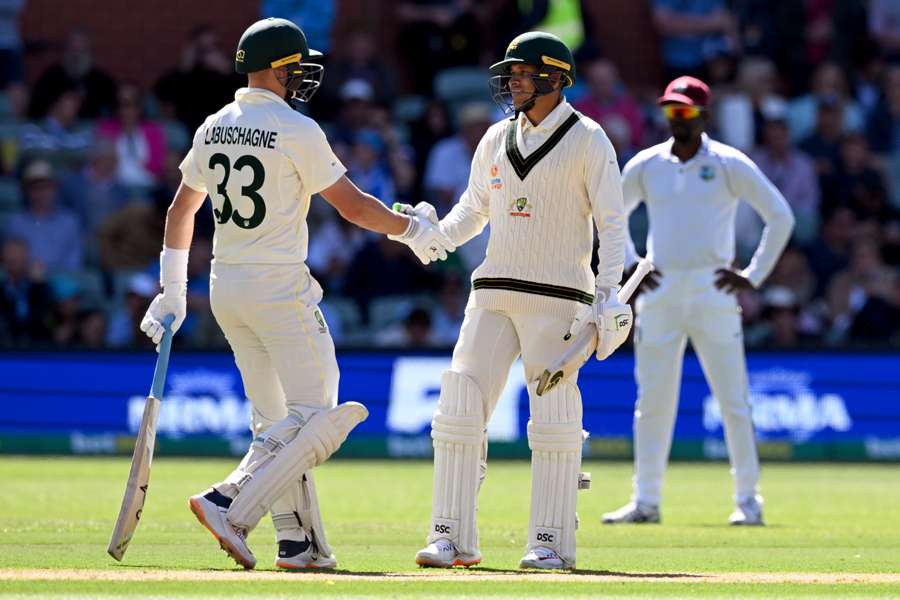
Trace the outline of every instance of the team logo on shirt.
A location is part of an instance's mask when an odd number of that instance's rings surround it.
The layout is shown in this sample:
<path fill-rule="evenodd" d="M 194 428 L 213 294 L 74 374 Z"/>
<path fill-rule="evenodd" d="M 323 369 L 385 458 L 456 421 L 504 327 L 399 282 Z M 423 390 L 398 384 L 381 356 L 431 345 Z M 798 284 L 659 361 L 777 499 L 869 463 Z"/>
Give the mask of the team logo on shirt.
<path fill-rule="evenodd" d="M 495 164 L 491 166 L 490 171 L 491 180 L 490 181 L 490 188 L 495 190 L 499 190 L 503 188 L 502 179 L 498 175 L 499 170 L 498 166 Z"/>
<path fill-rule="evenodd" d="M 705 181 L 710 181 L 715 178 L 715 172 L 712 166 L 707 165 L 703 165 L 700 169 L 699 174 L 700 178 Z"/>
<path fill-rule="evenodd" d="M 510 204 L 509 211 L 510 216 L 517 217 L 531 217 L 531 210 L 534 206 L 529 203 L 526 197 L 521 197 L 516 199 Z"/>

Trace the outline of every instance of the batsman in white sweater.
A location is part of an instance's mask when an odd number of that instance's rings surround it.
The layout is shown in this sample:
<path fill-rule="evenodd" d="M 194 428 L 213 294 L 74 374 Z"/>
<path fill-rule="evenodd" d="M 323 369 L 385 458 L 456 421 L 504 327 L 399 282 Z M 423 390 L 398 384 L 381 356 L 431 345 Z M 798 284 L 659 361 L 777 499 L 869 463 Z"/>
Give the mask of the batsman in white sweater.
<path fill-rule="evenodd" d="M 416 555 L 417 564 L 434 567 L 469 566 L 481 561 L 476 524 L 477 494 L 486 469 L 486 427 L 514 361 L 521 355 L 530 394 L 529 445 L 532 451 L 532 488 L 529 536 L 521 568 L 575 568 L 576 501 L 583 439 L 581 398 L 574 376 L 539 398 L 533 393 L 540 371 L 565 349 L 577 312 L 589 313 L 590 318 L 578 321 L 603 323 L 596 357 L 605 358 L 627 338 L 631 323 L 631 309 L 618 303 L 615 293 L 623 271 L 625 232 L 621 179 L 613 147 L 600 125 L 574 111 L 561 93 L 576 78 L 571 52 L 557 37 L 536 31 L 517 36 L 509 45 L 504 60 L 491 66 L 494 100 L 514 116 L 491 126 L 476 148 L 468 187 L 450 213 L 440 222 L 440 229 L 457 245 L 467 242 L 490 224 L 490 237 L 485 260 L 473 273 L 472 290 L 450 370 L 443 374 L 440 398 L 432 423 L 434 474 L 432 521 L 427 546 Z M 594 224 L 599 232 L 599 276 L 590 269 Z"/>

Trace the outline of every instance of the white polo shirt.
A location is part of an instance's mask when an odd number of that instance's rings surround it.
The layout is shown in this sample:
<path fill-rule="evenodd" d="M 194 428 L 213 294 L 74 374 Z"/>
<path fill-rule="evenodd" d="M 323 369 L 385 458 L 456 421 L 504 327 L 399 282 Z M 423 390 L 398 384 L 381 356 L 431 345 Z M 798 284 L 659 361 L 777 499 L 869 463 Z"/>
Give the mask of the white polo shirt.
<path fill-rule="evenodd" d="M 642 151 L 627 163 L 623 171 L 623 190 L 625 210 L 628 215 L 643 201 L 647 206 L 650 225 L 647 246 L 647 256 L 661 271 L 727 267 L 735 258 L 735 217 L 739 201 L 744 200 L 759 213 L 766 225 L 763 235 L 750 263 L 741 273 L 758 287 L 769 274 L 790 237 L 794 222 L 793 214 L 784 197 L 748 157 L 738 150 L 710 139 L 703 133 L 701 147 L 695 156 L 684 163 L 671 153 L 672 139 Z M 635 256 L 629 239 L 630 257 Z"/>
<path fill-rule="evenodd" d="M 236 92 L 234 101 L 206 119 L 194 136 L 192 147 L 180 166 L 184 184 L 196 190 L 209 193 L 213 206 L 216 225 L 213 243 L 214 262 L 225 264 L 302 264 L 307 258 L 308 234 L 306 220 L 311 196 L 333 185 L 347 171 L 332 150 L 323 132 L 315 121 L 295 111 L 279 96 L 268 90 L 256 88 L 241 88 Z"/>

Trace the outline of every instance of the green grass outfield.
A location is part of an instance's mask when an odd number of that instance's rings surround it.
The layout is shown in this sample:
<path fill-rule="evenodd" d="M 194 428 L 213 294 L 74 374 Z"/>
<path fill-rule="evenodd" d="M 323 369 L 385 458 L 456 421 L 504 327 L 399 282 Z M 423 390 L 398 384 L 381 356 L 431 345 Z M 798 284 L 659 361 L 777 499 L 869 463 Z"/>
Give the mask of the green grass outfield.
<path fill-rule="evenodd" d="M 667 480 L 662 525 L 601 526 L 598 517 L 628 499 L 631 465 L 624 463 L 589 463 L 584 466 L 593 473 L 593 489 L 579 496 L 578 567 L 574 574 L 520 573 L 516 568 L 523 551 L 528 520 L 529 466 L 526 462 L 494 462 L 482 491 L 479 515 L 483 563 L 472 570 L 421 570 L 413 562 L 414 554 L 423 544 L 430 514 L 431 464 L 411 461 L 335 461 L 317 470 L 324 517 L 340 568 L 334 573 L 274 573 L 274 535 L 268 518 L 249 537 L 260 563 L 256 572 L 238 570 L 188 511 L 186 498 L 224 476 L 237 461 L 157 458 L 141 524 L 121 565 L 105 553 L 128 471 L 128 458 L 34 458 L 0 457 L 0 598 L 47 596 L 89 598 L 117 596 L 172 597 L 368 597 L 539 598 L 594 597 L 900 597 L 900 468 L 896 465 L 833 465 L 783 464 L 763 465 L 767 528 L 733 528 L 725 525 L 731 508 L 731 483 L 726 464 L 672 464 Z"/>

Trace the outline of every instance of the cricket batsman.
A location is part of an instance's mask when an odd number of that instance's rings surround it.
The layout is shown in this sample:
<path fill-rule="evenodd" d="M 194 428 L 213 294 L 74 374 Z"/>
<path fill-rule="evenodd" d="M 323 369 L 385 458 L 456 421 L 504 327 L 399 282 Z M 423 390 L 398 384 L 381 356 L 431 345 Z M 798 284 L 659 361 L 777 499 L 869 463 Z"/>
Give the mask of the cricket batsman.
<path fill-rule="evenodd" d="M 486 464 L 486 427 L 515 360 L 521 355 L 529 384 L 530 416 L 527 433 L 532 455 L 531 517 L 522 568 L 575 568 L 576 502 L 583 440 L 581 396 L 573 376 L 538 398 L 534 383 L 544 368 L 563 352 L 577 325 L 599 324 L 598 360 L 607 357 L 626 339 L 631 325 L 631 309 L 619 303 L 615 294 L 623 271 L 625 227 L 620 175 L 613 147 L 600 125 L 574 111 L 562 91 L 576 81 L 573 54 L 559 38 L 539 31 L 517 36 L 508 47 L 503 60 L 491 66 L 493 98 L 512 118 L 493 124 L 480 141 L 474 155 L 468 187 L 450 213 L 440 221 L 440 228 L 455 247 L 473 238 L 490 223 L 490 237 L 485 260 L 473 273 L 471 294 L 450 369 L 443 374 L 439 401 L 432 423 L 434 462 L 432 519 L 426 547 L 415 555 L 418 565 L 435 567 L 470 566 L 481 561 L 476 521 L 477 497 Z M 590 267 L 594 224 L 599 234 L 599 274 L 595 277 Z"/>
<path fill-rule="evenodd" d="M 180 167 L 183 179 L 168 212 L 160 261 L 162 292 L 152 301 L 140 328 L 158 344 L 163 334 L 163 316 L 174 313 L 173 332 L 184 320 L 188 256 L 196 213 L 209 194 L 214 208 L 215 229 L 211 275 L 211 308 L 233 351 L 252 410 L 253 443 L 233 473 L 189 500 L 190 508 L 232 558 L 249 570 L 257 563 L 245 539 L 265 514 L 271 511 L 278 544 L 276 566 L 287 569 L 332 568 L 337 564 L 326 538 L 311 469 L 326 460 L 368 412 L 358 403 L 337 404 L 338 372 L 333 341 L 318 305 L 323 292 L 305 264 L 309 234 L 306 219 L 312 194 L 321 194 L 349 222 L 408 244 L 423 263 L 444 259 L 455 247 L 431 222 L 417 215 L 408 216 L 389 211 L 379 200 L 360 191 L 348 178 L 317 123 L 291 108 L 291 101 L 307 102 L 320 85 L 324 67 L 309 60 L 322 55 L 309 47 L 302 31 L 289 20 L 268 18 L 254 23 L 242 34 L 235 56 L 236 71 L 248 76 L 247 86 L 236 91 L 235 100 L 204 121 Z"/>
<path fill-rule="evenodd" d="M 772 270 L 791 235 L 795 219 L 784 197 L 748 157 L 738 150 L 709 138 L 705 133 L 710 97 L 708 85 L 694 77 L 684 76 L 671 81 L 658 101 L 673 136 L 667 141 L 638 153 L 624 168 L 624 202 L 628 214 L 644 201 L 649 215 L 648 257 L 657 268 L 644 281 L 645 292 L 636 300 L 637 324 L 635 346 L 638 393 L 634 423 L 635 469 L 633 499 L 619 510 L 603 515 L 604 524 L 659 522 L 663 479 L 668 459 L 677 407 L 683 357 L 688 339 L 696 353 L 713 395 L 721 410 L 735 488 L 735 508 L 728 521 L 733 525 L 763 525 L 762 497 L 758 494 L 759 466 L 749 400 L 740 309 L 735 295 L 739 290 L 758 288 Z M 741 271 L 732 267 L 735 256 L 735 216 L 739 200 L 745 200 L 765 220 L 766 228 L 749 265 Z"/>

